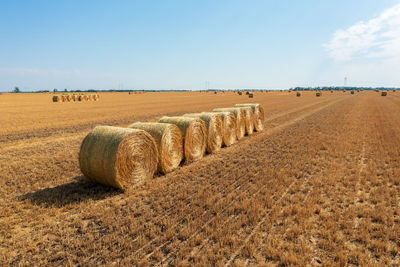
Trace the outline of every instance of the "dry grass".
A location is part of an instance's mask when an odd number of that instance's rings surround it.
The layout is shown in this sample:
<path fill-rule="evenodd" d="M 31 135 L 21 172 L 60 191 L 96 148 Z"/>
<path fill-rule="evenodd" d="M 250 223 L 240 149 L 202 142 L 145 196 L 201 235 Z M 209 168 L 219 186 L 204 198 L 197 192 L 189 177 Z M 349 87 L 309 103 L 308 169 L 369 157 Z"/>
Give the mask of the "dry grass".
<path fill-rule="evenodd" d="M 152 93 L 136 95 L 141 100 L 134 100 L 118 95 L 103 95 L 101 101 L 79 105 L 83 110 L 75 110 L 66 105 L 54 105 L 45 95 L 43 107 L 50 116 L 43 120 L 40 108 L 34 116 L 36 102 L 19 100 L 17 96 L 1 95 L 7 99 L 0 108 L 12 117 L 5 120 L 1 135 L 3 145 L 0 149 L 0 206 L 2 213 L 0 220 L 0 265 L 130 265 L 221 266 L 228 264 L 235 266 L 259 265 L 288 266 L 331 266 L 335 265 L 350 266 L 398 265 L 400 248 L 399 196 L 400 186 L 400 163 L 398 159 L 400 143 L 400 97 L 393 93 L 384 98 L 375 93 L 363 92 L 356 94 L 330 94 L 320 98 L 315 98 L 315 92 L 303 92 L 301 99 L 286 93 L 270 93 L 257 95 L 256 101 L 264 106 L 266 115 L 265 130 L 192 164 L 181 167 L 166 175 L 149 180 L 126 193 L 89 182 L 80 175 L 77 159 L 80 142 L 92 125 L 109 119 L 111 110 L 118 110 L 112 114 L 114 124 L 128 124 L 137 119 L 155 120 L 163 113 L 170 115 L 211 110 L 217 106 L 231 106 L 249 99 L 244 95 L 201 93 L 169 95 L 170 103 L 166 105 L 161 92 L 157 101 Z M 36 123 L 26 120 L 26 128 L 18 128 L 22 119 L 38 117 Z M 52 109 L 58 110 L 64 119 L 53 121 Z M 18 106 L 22 111 L 17 116 L 12 107 Z M 140 113 L 140 105 L 148 107 L 146 113 Z M 98 106 L 98 117 L 90 111 Z M 46 130 L 50 135 L 41 134 Z"/>

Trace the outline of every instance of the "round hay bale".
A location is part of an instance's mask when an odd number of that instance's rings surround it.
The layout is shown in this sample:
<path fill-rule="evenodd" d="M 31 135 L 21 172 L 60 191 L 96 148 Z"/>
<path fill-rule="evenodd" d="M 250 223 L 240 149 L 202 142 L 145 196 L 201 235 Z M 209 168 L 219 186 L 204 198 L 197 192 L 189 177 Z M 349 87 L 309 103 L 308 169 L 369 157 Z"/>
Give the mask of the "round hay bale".
<path fill-rule="evenodd" d="M 158 165 L 158 172 L 165 174 L 170 172 L 178 167 L 183 158 L 183 142 L 182 135 L 180 130 L 177 126 L 173 124 L 163 123 L 141 122 L 137 122 L 128 126 L 130 128 L 143 130 L 149 133 L 154 139 L 157 145 L 158 150 L 159 154 Z"/>
<path fill-rule="evenodd" d="M 97 101 L 98 99 L 98 95 L 94 94 L 92 97 L 93 101 Z"/>
<path fill-rule="evenodd" d="M 97 126 L 86 136 L 82 142 L 79 155 L 79 162 L 82 173 L 91 180 L 107 185 L 122 189 L 126 189 L 131 185 L 143 180 L 153 177 L 157 168 L 158 158 L 158 153 L 156 144 L 152 136 L 143 130 L 104 126 Z"/>
<path fill-rule="evenodd" d="M 92 94 L 91 94 L 87 95 L 88 100 L 87 98 L 88 101 L 92 101 L 93 99 L 93 98 Z"/>
<path fill-rule="evenodd" d="M 382 91 L 381 94 L 381 96 L 387 96 L 387 92 L 386 91 Z"/>
<path fill-rule="evenodd" d="M 70 95 L 66 95 L 67 101 L 70 102 L 72 101 L 72 96 Z"/>
<path fill-rule="evenodd" d="M 181 117 L 163 117 L 158 121 L 161 123 L 167 123 L 174 124 L 181 130 L 183 138 L 183 142 L 184 156 L 186 162 L 192 162 L 203 158 L 206 149 L 207 143 L 207 132 L 205 124 L 202 120 L 197 118 Z"/>
<path fill-rule="evenodd" d="M 245 116 L 243 110 L 240 108 L 217 108 L 212 111 L 214 112 L 230 112 L 235 116 L 236 120 L 236 135 L 238 140 L 242 139 L 243 138 L 245 134 L 246 128 Z"/>
<path fill-rule="evenodd" d="M 62 102 L 68 102 L 67 96 L 65 95 L 61 95 L 61 98 Z"/>
<path fill-rule="evenodd" d="M 250 103 L 248 104 L 236 104 L 235 107 L 251 107 L 252 111 L 253 111 L 254 121 L 254 129 L 258 132 L 263 130 L 264 129 L 264 125 L 263 124 L 265 119 L 264 114 L 264 110 L 262 106 L 260 104 L 256 103 Z"/>
<path fill-rule="evenodd" d="M 213 113 L 208 113 L 202 112 L 204 113 L 194 113 L 182 115 L 186 117 L 199 118 L 203 121 L 204 121 L 207 131 L 207 144 L 206 151 L 210 154 L 220 150 L 221 149 L 223 140 L 222 141 L 223 130 L 222 119 L 220 115 Z"/>
<path fill-rule="evenodd" d="M 77 98 L 78 101 L 83 101 L 84 99 L 83 95 L 79 95 Z"/>
<path fill-rule="evenodd" d="M 88 101 L 89 99 L 88 95 L 83 95 L 83 100 Z"/>
<path fill-rule="evenodd" d="M 254 131 L 254 125 L 255 119 L 254 114 L 251 107 L 245 106 L 247 107 L 238 107 L 241 108 L 243 110 L 245 117 L 245 122 L 246 134 L 248 135 L 252 135 Z"/>
<path fill-rule="evenodd" d="M 222 137 L 224 146 L 228 147 L 235 143 L 237 140 L 236 131 L 237 133 L 236 118 L 231 112 L 212 112 L 219 115 L 220 115 L 222 119 L 222 126 L 223 124 L 222 131 Z"/>
<path fill-rule="evenodd" d="M 55 94 L 52 98 L 52 101 L 55 102 L 61 102 L 62 100 L 60 96 L 56 95 Z"/>
<path fill-rule="evenodd" d="M 72 101 L 77 101 L 77 95 L 75 94 L 74 93 L 71 97 Z"/>
<path fill-rule="evenodd" d="M 297 97 L 300 97 L 301 95 L 300 91 L 299 93 L 298 91 L 296 94 Z"/>

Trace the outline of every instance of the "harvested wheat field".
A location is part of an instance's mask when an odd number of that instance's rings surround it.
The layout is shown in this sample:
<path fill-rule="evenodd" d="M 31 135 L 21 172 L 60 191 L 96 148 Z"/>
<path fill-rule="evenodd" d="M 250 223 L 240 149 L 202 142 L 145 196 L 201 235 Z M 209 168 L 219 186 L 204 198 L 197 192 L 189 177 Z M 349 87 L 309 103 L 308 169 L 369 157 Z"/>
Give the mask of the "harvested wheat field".
<path fill-rule="evenodd" d="M 301 97 L 289 92 L 256 92 L 253 99 L 236 93 L 175 92 L 134 94 L 122 93 L 100 93 L 100 101 L 53 103 L 51 94 L 3 94 L 0 99 L 2 122 L 0 132 L 0 265 L 47 266 L 73 265 L 210 266 L 330 266 L 335 265 L 348 266 L 399 265 L 400 259 L 400 97 L 395 93 L 382 97 L 375 92 L 364 91 L 356 94 L 324 94 L 315 98 L 315 92 L 302 92 Z M 80 171 L 78 157 L 82 140 L 98 125 L 125 127 L 136 122 L 155 122 L 163 116 L 181 116 L 186 113 L 210 112 L 215 108 L 227 108 L 242 103 L 260 103 L 266 113 L 263 129 L 193 163 L 184 163 L 169 173 L 142 181 L 125 191 L 97 184 L 84 177 Z"/>

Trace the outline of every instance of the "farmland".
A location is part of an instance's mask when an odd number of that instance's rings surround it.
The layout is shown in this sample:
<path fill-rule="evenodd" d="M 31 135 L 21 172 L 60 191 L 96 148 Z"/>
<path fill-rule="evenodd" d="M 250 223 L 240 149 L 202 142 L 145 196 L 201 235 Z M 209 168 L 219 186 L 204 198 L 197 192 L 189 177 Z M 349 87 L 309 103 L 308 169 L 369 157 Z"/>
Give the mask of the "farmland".
<path fill-rule="evenodd" d="M 385 98 L 374 92 L 347 93 L 337 92 L 324 92 L 321 97 L 316 97 L 314 92 L 305 92 L 298 98 L 294 92 L 255 93 L 253 100 L 233 93 L 168 92 L 131 95 L 124 93 L 101 93 L 98 102 L 52 103 L 50 94 L 4 94 L 0 96 L 0 111 L 2 115 L 0 134 L 0 265 L 179 265 L 219 266 L 284 265 L 395 265 L 400 263 L 400 94 L 391 91 Z M 90 182 L 80 173 L 77 156 L 82 139 L 96 125 L 126 126 L 137 121 L 155 121 L 163 115 L 171 116 L 205 111 L 247 102 L 259 103 L 264 106 L 266 120 L 263 131 L 244 138 L 239 142 L 199 161 L 181 166 L 171 173 L 148 180 L 124 192 Z"/>

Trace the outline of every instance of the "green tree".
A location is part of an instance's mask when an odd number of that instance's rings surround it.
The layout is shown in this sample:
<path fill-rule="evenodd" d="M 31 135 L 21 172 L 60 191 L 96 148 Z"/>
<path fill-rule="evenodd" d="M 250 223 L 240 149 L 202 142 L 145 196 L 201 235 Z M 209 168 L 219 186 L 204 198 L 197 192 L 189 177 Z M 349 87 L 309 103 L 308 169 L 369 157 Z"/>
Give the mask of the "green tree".
<path fill-rule="evenodd" d="M 15 87 L 13 91 L 13 93 L 20 93 L 21 92 L 19 88 L 20 87 Z"/>

